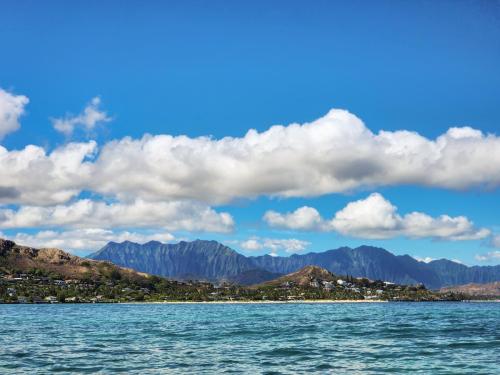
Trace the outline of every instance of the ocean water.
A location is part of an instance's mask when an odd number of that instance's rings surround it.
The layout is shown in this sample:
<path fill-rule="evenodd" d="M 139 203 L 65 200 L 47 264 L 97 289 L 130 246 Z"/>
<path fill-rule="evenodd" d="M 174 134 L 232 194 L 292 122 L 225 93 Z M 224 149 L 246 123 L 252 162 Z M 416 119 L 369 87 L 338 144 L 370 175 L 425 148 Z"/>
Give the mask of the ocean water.
<path fill-rule="evenodd" d="M 308 373 L 357 374 L 403 373 L 416 374 L 500 374 L 500 303 L 395 303 L 347 304 L 123 304 L 51 305 L 0 305 L 0 374 L 41 374 L 56 373 L 217 374 L 221 373 L 292 374 Z"/>

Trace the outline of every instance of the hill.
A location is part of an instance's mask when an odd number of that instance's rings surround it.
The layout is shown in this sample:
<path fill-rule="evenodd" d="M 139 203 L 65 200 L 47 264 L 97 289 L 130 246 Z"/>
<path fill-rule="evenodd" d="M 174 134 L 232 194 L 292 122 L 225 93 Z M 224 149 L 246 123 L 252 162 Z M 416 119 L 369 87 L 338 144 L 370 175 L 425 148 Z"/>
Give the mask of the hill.
<path fill-rule="evenodd" d="M 0 239 L 0 302 L 17 303 L 33 302 L 37 303 L 46 302 L 122 302 L 166 299 L 183 300 L 197 300 L 205 297 L 214 290 L 212 285 L 201 283 L 182 283 L 139 272 L 134 270 L 117 266 L 107 261 L 92 260 L 75 256 L 58 249 L 48 248 L 40 249 L 18 245 L 11 241 Z"/>
<path fill-rule="evenodd" d="M 321 284 L 328 282 L 335 282 L 340 278 L 327 270 L 323 268 L 316 266 L 307 266 L 297 271 L 286 275 L 285 275 L 273 280 L 265 282 L 261 285 L 274 286 L 286 284 L 292 284 L 300 286 L 310 286 L 311 284 L 315 285 L 316 283 Z"/>
<path fill-rule="evenodd" d="M 437 293 L 427 290 L 423 285 L 413 286 L 396 284 L 379 280 L 370 280 L 366 278 L 356 278 L 349 276 L 338 276 L 323 268 L 316 266 L 306 266 L 297 271 L 251 287 L 262 295 L 274 300 L 320 299 L 343 300 L 362 300 L 413 301 L 456 300 L 462 296 L 451 293 Z"/>
<path fill-rule="evenodd" d="M 289 274 L 309 265 L 316 265 L 338 275 L 348 275 L 388 281 L 400 284 L 415 284 L 422 283 L 432 289 L 438 289 L 445 286 L 500 281 L 500 266 L 478 266 L 470 267 L 444 259 L 426 263 L 420 262 L 408 255 L 397 256 L 382 248 L 367 246 L 355 248 L 343 247 L 318 253 L 296 254 L 286 257 L 259 256 L 253 257 L 246 257 L 230 248 L 215 241 L 196 240 L 192 242 L 180 242 L 176 244 L 163 244 L 159 242 L 149 242 L 143 245 L 130 242 L 117 243 L 111 242 L 89 257 L 98 260 L 107 260 L 119 265 L 140 271 L 180 280 L 195 279 L 212 281 L 223 280 L 238 280 L 244 285 L 250 285 L 273 279 L 278 275 Z"/>
<path fill-rule="evenodd" d="M 133 281 L 142 281 L 150 276 L 149 275 L 130 269 L 117 266 L 107 261 L 99 261 L 82 258 L 75 256 L 61 250 L 53 248 L 46 248 L 38 249 L 24 246 L 20 246 L 11 241 L 0 239 L 0 271 L 7 274 L 24 273 L 28 273 L 36 269 L 38 273 L 49 274 L 54 274 L 63 279 L 90 280 L 121 279 L 129 279 Z"/>
<path fill-rule="evenodd" d="M 439 290 L 444 293 L 452 292 L 453 293 L 460 293 L 472 296 L 478 298 L 500 298 L 500 282 L 493 282 L 495 283 L 479 284 L 469 284 L 452 287 L 441 288 L 443 289 Z"/>

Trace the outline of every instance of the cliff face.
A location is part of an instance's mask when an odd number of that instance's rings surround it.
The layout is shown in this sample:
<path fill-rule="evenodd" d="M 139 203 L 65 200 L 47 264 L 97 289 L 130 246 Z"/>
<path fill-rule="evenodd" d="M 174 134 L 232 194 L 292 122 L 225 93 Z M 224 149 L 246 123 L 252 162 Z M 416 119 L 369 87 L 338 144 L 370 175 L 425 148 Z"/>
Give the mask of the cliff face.
<path fill-rule="evenodd" d="M 500 280 L 500 266 L 488 267 L 469 267 L 447 260 L 441 260 L 428 263 L 422 263 L 407 255 L 397 256 L 382 248 L 363 246 L 353 249 L 345 247 L 320 253 L 296 254 L 289 257 L 274 257 L 268 256 L 246 257 L 215 241 L 206 241 L 198 240 L 191 242 L 181 242 L 177 244 L 162 244 L 158 242 L 150 242 L 143 245 L 130 242 L 119 243 L 110 243 L 90 257 L 99 260 L 107 260 L 122 266 L 157 275 L 179 279 L 222 280 L 232 280 L 248 285 L 263 282 L 274 278 L 278 275 L 289 274 L 309 265 L 319 266 L 337 275 L 351 275 L 357 277 L 366 277 L 374 280 L 378 279 L 401 284 L 423 283 L 429 288 L 435 289 L 450 285 L 491 282 Z"/>
<path fill-rule="evenodd" d="M 451 261 L 445 259 L 441 259 L 428 263 L 428 267 L 435 272 L 439 279 L 439 284 L 442 286 L 459 285 L 473 283 L 490 283 L 500 280 L 500 265 L 494 266 L 474 266 L 470 267 Z"/>
<path fill-rule="evenodd" d="M 187 279 L 210 280 L 230 279 L 235 276 L 256 268 L 251 260 L 231 249 L 215 241 L 204 241 L 198 240 L 191 242 L 181 242 L 177 244 L 163 244 L 153 241 L 142 245 L 130 242 L 117 243 L 111 242 L 102 249 L 89 257 L 96 260 L 107 260 L 122 266 L 161 276 L 177 279 Z"/>

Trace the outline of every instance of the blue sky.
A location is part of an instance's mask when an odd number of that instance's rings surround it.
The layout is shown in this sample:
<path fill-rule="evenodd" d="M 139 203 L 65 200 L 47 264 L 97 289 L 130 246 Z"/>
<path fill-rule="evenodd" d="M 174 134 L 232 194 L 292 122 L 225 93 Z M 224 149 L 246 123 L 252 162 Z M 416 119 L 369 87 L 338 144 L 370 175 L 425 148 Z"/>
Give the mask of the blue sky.
<path fill-rule="evenodd" d="M 1 187 L 17 194 L 5 194 L 0 207 L 0 230 L 3 235 L 30 244 L 60 245 L 82 255 L 96 249 L 105 239 L 217 239 L 247 254 L 320 251 L 345 245 L 373 244 L 397 253 L 421 257 L 457 259 L 468 264 L 497 264 L 500 228 L 498 220 L 500 160 L 498 156 L 500 77 L 500 4 L 492 1 L 340 2 L 325 1 L 207 2 L 199 1 L 159 2 L 57 2 L 17 1 L 1 5 L 0 26 L 3 47 L 0 62 L 0 88 L 10 97 L 27 97 L 16 118 L 20 128 L 3 134 L 0 144 L 18 163 L 16 168 L 4 161 Z M 322 172 L 313 173 L 318 182 L 300 181 L 300 169 L 287 164 L 295 162 L 279 153 L 264 160 L 291 170 L 262 188 L 247 185 L 272 178 L 272 171 L 260 174 L 254 165 L 241 164 L 253 174 L 239 181 L 230 159 L 235 146 L 217 157 L 214 142 L 228 136 L 242 139 L 250 128 L 262 134 L 275 124 L 308 123 L 323 118 L 334 108 L 350 111 L 349 125 L 359 119 L 375 136 L 381 132 L 411 131 L 432 142 L 452 128 L 470 127 L 483 133 L 459 144 L 461 161 L 454 155 L 426 173 L 405 178 L 393 171 L 401 167 L 385 160 L 369 173 L 370 160 L 349 159 L 346 169 L 361 168 L 348 180 L 352 186 L 340 189 L 333 183 L 318 193 Z M 113 140 L 140 140 L 145 135 L 186 135 L 191 153 L 203 146 L 190 142 L 199 136 L 213 136 L 205 145 L 210 152 L 188 162 L 196 179 L 186 179 L 179 164 L 158 162 L 149 176 L 141 166 L 107 173 L 122 157 L 141 158 L 125 147 L 113 152 Z M 58 150 L 67 150 L 74 141 L 83 144 L 96 141 L 96 149 L 68 168 L 81 177 L 63 175 L 61 164 L 53 170 L 37 167 L 38 175 L 18 161 L 24 158 L 40 159 L 34 151 L 22 156 L 14 153 L 33 144 L 48 155 Z M 354 228 L 345 221 L 328 222 L 334 215 L 353 202 L 376 203 L 385 210 L 397 206 L 393 224 L 376 215 L 364 228 Z M 93 217 L 108 218 L 112 213 L 134 217 L 119 223 L 102 223 L 79 214 L 73 221 L 55 220 L 54 206 L 68 217 L 78 209 L 101 213 Z M 294 217 L 285 215 L 307 205 L 322 215 L 322 223 L 289 224 Z M 298 161 L 306 166 L 306 174 L 320 167 L 337 179 L 339 171 L 305 154 Z M 413 223 L 403 215 L 417 211 L 437 220 L 417 232 Z M 325 150 L 325 161 L 342 162 L 338 147 Z M 262 218 L 269 209 L 281 215 L 281 225 Z M 229 176 L 207 176 L 227 161 Z M 39 179 L 36 194 L 27 190 L 29 175 Z M 144 219 L 150 204 L 158 210 L 158 220 Z M 85 117 L 84 107 L 104 116 L 94 122 Z M 467 222 L 442 222 L 440 215 L 466 218 Z M 65 132 L 54 128 L 57 118 L 71 127 Z M 108 147 L 110 157 L 101 163 L 101 151 Z M 290 195 L 285 179 L 300 191 Z M 293 141 L 278 136 L 273 146 Z M 420 158 L 428 151 L 412 144 Z M 445 163 L 455 163 L 442 175 L 440 169 Z M 184 210 L 178 224 L 169 224 L 178 216 L 177 210 Z M 163 142 L 151 148 L 163 155 Z M 156 156 L 153 151 L 145 157 L 150 164 Z M 94 208 L 95 202 L 105 203 L 106 207 Z M 354 153 L 363 145 L 352 143 Z M 106 227 L 106 233 L 91 231 Z M 339 115 L 332 115 L 334 127 Z M 233 223 L 221 215 L 227 212 Z M 144 186 L 146 180 L 156 187 Z"/>

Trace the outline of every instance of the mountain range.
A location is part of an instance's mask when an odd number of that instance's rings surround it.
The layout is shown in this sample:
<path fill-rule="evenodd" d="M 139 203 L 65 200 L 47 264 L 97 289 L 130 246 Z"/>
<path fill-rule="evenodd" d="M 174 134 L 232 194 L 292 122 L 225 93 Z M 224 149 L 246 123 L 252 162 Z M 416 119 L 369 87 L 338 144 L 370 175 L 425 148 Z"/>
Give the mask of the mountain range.
<path fill-rule="evenodd" d="M 413 284 L 422 283 L 429 288 L 438 289 L 447 286 L 475 283 L 486 283 L 500 281 L 500 265 L 492 266 L 474 266 L 470 267 L 445 259 L 436 260 L 428 263 L 420 262 L 408 255 L 395 255 L 382 248 L 365 246 L 355 248 L 343 247 L 318 253 L 296 254 L 287 257 L 271 256 L 267 255 L 247 257 L 216 241 L 197 240 L 190 242 L 182 241 L 176 244 L 165 244 L 155 241 L 140 244 L 128 241 L 120 243 L 111 242 L 89 257 L 96 260 L 106 260 L 121 266 L 156 275 L 181 280 L 191 279 L 196 280 L 219 281 L 224 280 L 246 285 L 261 283 L 298 270 L 309 265 L 319 266 L 335 274 L 381 280 L 402 284 Z"/>

